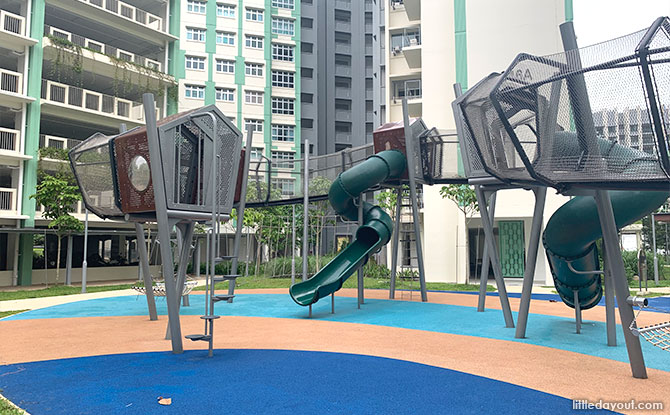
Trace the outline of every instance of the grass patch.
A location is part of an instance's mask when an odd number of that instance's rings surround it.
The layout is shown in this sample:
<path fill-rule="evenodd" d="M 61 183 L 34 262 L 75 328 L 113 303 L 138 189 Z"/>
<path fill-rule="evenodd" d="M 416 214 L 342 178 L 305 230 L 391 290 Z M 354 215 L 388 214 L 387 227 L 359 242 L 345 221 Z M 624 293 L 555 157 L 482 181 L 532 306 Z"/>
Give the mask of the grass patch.
<path fill-rule="evenodd" d="M 659 297 L 669 295 L 668 293 L 650 292 L 652 291 L 647 292 L 643 291 L 638 293 L 637 291 L 631 290 L 630 294 L 634 296 L 647 297 L 645 298 Z"/>
<path fill-rule="evenodd" d="M 0 319 L 11 315 L 16 314 L 27 311 L 29 311 L 24 309 L 25 310 L 18 310 L 4 311 L 0 311 Z M 1 412 L 0 412 L 1 415 L 3 413 Z"/>
<path fill-rule="evenodd" d="M 47 297 L 77 294 L 81 294 L 81 287 L 77 286 L 69 286 L 59 285 L 42 289 L 28 290 L 8 291 L 0 292 L 0 301 Z M 96 286 L 87 286 L 87 293 L 120 290 L 132 288 L 133 284 L 118 284 L 120 285 Z"/>
<path fill-rule="evenodd" d="M 0 414 L 5 415 L 23 415 L 27 413 L 23 410 L 18 408 L 12 404 L 5 398 L 0 394 Z"/>
<path fill-rule="evenodd" d="M 662 287 L 670 287 L 670 280 L 659 280 L 658 284 L 655 283 L 653 279 L 653 274 L 651 278 L 652 279 L 648 279 L 647 284 L 649 288 Z M 630 288 L 638 288 L 639 290 L 639 281 L 634 281 L 629 284 Z M 643 288 L 645 286 L 645 282 L 643 280 L 642 284 Z"/>
<path fill-rule="evenodd" d="M 241 289 L 285 288 L 288 289 L 291 284 L 291 278 L 272 278 L 264 277 L 250 276 L 237 279 L 237 283 L 236 288 Z M 471 284 L 436 283 L 426 283 L 427 290 L 444 291 L 479 291 L 479 285 Z M 390 283 L 389 279 L 364 278 L 364 284 L 365 288 L 372 289 L 389 289 Z M 396 282 L 396 289 L 407 289 L 420 290 L 420 285 L 418 281 L 410 281 L 399 279 Z M 357 288 L 357 278 L 353 275 L 344 283 L 343 288 Z M 215 290 L 227 289 L 228 282 L 216 283 Z M 487 291 L 497 291 L 493 286 L 487 284 Z M 205 287 L 202 285 L 195 288 L 196 291 L 204 291 Z M 300 281 L 300 278 L 295 281 Z"/>

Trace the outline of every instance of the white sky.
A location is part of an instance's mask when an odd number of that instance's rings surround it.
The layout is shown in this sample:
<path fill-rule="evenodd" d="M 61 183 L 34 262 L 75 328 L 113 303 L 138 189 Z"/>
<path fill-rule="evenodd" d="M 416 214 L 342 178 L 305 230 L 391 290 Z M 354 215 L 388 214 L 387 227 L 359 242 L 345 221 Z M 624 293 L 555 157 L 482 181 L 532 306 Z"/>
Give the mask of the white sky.
<path fill-rule="evenodd" d="M 582 47 L 631 33 L 648 27 L 658 16 L 670 16 L 670 0 L 573 0 L 574 24 L 579 46 Z"/>

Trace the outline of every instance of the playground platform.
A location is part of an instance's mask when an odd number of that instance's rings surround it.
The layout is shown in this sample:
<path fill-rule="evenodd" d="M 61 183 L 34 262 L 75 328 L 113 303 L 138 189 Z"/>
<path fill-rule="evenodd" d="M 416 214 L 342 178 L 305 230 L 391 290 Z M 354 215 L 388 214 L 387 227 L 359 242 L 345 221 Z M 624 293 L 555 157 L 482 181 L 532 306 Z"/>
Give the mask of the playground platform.
<path fill-rule="evenodd" d="M 670 380 L 670 362 L 665 351 L 643 344 L 650 380 L 642 381 L 631 377 L 620 325 L 618 347 L 606 346 L 604 306 L 585 310 L 581 335 L 576 335 L 572 312 L 550 294 L 538 294 L 532 304 L 526 340 L 514 339 L 514 330 L 505 328 L 497 297 L 489 296 L 486 312 L 476 313 L 477 295 L 430 292 L 428 303 L 421 303 L 419 294 L 398 290 L 395 300 L 388 300 L 386 290 L 366 290 L 366 303 L 357 309 L 356 290 L 342 289 L 335 298 L 335 314 L 331 314 L 330 298 L 315 303 L 311 319 L 306 309 L 294 307 L 285 289 L 239 291 L 234 303 L 217 308 L 220 318 L 213 358 L 208 358 L 203 343 L 185 343 L 187 350 L 183 355 L 172 355 L 169 341 L 163 340 L 167 321 L 165 301 L 157 301 L 159 321 L 149 321 L 143 296 L 119 295 L 73 301 L 35 309 L 0 320 L 0 387 L 3 395 L 32 414 L 125 413 L 133 414 L 192 413 L 217 413 L 224 408 L 227 413 L 277 413 L 317 411 L 324 413 L 520 413 L 573 413 L 573 399 L 594 402 L 657 402 L 665 397 Z M 181 308 L 184 334 L 202 330 L 203 295 L 191 295 L 191 306 Z M 660 322 L 666 315 L 644 311 L 639 318 L 642 325 Z M 157 404 L 159 396 L 173 399 L 169 407 Z M 518 309 L 519 299 L 511 297 L 512 309 Z M 664 307 L 667 297 L 657 303 Z"/>

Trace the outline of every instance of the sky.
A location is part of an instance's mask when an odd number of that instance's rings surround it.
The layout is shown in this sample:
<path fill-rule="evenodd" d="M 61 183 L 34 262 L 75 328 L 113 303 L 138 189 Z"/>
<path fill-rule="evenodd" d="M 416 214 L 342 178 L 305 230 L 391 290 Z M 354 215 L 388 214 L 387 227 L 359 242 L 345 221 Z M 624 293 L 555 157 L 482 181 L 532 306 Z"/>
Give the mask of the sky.
<path fill-rule="evenodd" d="M 624 35 L 646 28 L 659 16 L 670 16 L 670 0 L 573 0 L 574 24 L 579 46 L 582 47 Z"/>

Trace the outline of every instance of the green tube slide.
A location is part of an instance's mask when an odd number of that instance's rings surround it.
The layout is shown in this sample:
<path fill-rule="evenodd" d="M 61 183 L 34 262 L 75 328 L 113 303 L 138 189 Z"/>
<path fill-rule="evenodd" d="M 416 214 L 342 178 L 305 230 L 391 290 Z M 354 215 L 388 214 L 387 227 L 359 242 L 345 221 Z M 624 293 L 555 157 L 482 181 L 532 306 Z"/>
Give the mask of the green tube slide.
<path fill-rule="evenodd" d="M 292 298 L 299 305 L 308 306 L 340 289 L 345 280 L 368 260 L 369 256 L 377 252 L 390 240 L 393 230 L 392 219 L 379 207 L 363 201 L 363 225 L 358 228 L 353 242 L 315 275 L 311 279 L 292 285 L 289 291 Z M 330 187 L 329 200 L 335 211 L 346 219 L 354 221 L 358 220 L 358 205 L 354 202 L 358 196 L 367 189 L 394 178 L 398 178 L 405 171 L 406 159 L 402 152 L 395 150 L 387 150 L 372 156 L 367 160 L 340 174 Z"/>
<path fill-rule="evenodd" d="M 547 254 L 556 289 L 563 301 L 569 306 L 574 308 L 574 290 L 578 291 L 580 309 L 587 309 L 597 305 L 603 294 L 600 274 L 581 274 L 573 272 L 568 264 L 576 271 L 594 271 L 599 269 L 598 254 L 595 243 L 602 235 L 598 213 L 594 198 L 589 196 L 580 196 L 574 198 L 559 208 L 552 216 L 546 226 L 543 236 L 543 243 Z M 614 213 L 617 230 L 635 222 L 661 206 L 670 195 L 670 191 L 609 191 Z M 625 175 L 628 169 L 644 167 L 644 164 L 651 164 L 648 154 L 632 149 L 614 144 L 606 140 L 599 140 L 600 153 L 606 155 L 616 150 L 618 168 L 610 163 L 608 167 L 619 170 Z M 573 133 L 558 133 L 565 136 L 560 141 L 563 153 L 572 146 L 575 154 L 579 154 L 576 137 Z"/>

